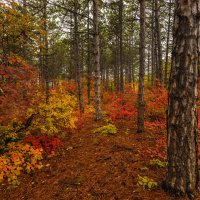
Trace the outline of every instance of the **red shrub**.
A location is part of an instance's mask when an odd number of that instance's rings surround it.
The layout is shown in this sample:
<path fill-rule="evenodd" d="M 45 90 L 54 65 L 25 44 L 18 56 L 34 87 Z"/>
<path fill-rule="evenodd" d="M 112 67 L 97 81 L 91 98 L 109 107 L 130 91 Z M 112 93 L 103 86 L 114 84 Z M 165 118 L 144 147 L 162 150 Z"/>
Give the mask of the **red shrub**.
<path fill-rule="evenodd" d="M 23 142 L 26 143 L 28 143 L 32 145 L 35 149 L 42 148 L 43 148 L 44 152 L 48 154 L 54 151 L 59 147 L 62 147 L 63 145 L 63 144 L 59 139 L 52 136 L 36 136 L 28 135 L 24 140 Z"/>
<path fill-rule="evenodd" d="M 164 138 L 157 140 L 154 147 L 150 149 L 148 149 L 141 153 L 144 155 L 145 154 L 151 157 L 152 158 L 157 158 L 161 160 L 166 160 L 166 139 Z"/>

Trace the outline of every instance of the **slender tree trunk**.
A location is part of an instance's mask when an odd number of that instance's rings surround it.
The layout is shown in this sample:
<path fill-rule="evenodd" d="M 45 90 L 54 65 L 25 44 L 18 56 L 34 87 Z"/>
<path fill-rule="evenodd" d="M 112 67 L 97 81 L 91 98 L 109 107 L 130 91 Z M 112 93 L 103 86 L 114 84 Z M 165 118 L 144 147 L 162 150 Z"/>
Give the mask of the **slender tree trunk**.
<path fill-rule="evenodd" d="M 119 39 L 117 35 L 116 36 L 116 47 L 115 58 L 116 66 L 115 64 L 116 69 L 115 67 L 116 71 L 116 84 L 115 91 L 118 92 L 120 91 L 120 71 L 119 73 L 120 69 L 119 71 L 120 67 L 120 65 L 119 56 L 120 58 L 119 54 L 120 56 L 119 49 Z"/>
<path fill-rule="evenodd" d="M 148 47 L 148 58 L 147 62 L 148 60 L 147 65 L 147 71 L 148 81 L 149 84 L 150 80 L 150 44 Z"/>
<path fill-rule="evenodd" d="M 155 29 L 154 24 L 154 12 L 155 14 L 154 10 L 155 6 L 153 5 L 155 4 L 154 0 L 152 0 L 152 17 L 151 32 L 151 41 L 152 39 L 151 44 L 151 83 L 152 87 L 154 83 L 154 79 L 155 65 L 155 42 L 154 40 L 155 38 L 154 33 L 155 35 L 154 27 Z"/>
<path fill-rule="evenodd" d="M 161 85 L 163 81 L 162 68 L 162 55 L 161 40 L 161 32 L 160 28 L 159 15 L 160 13 L 159 12 L 160 8 L 159 10 L 158 0 L 155 0 L 155 19 L 156 29 L 157 45 L 158 49 L 157 47 L 158 53 L 158 74 L 160 83 Z"/>
<path fill-rule="evenodd" d="M 45 89 L 45 75 L 44 62 L 43 49 L 41 45 L 39 47 L 39 62 L 40 74 L 40 78 L 39 76 L 40 80 L 41 85 L 42 83 L 42 88 Z M 43 39 L 41 35 L 40 35 L 39 39 L 41 44 L 43 43 Z"/>
<path fill-rule="evenodd" d="M 198 163 L 198 148 L 197 137 L 198 133 L 197 126 L 197 97 L 198 93 L 197 86 L 198 80 L 197 82 L 198 50 L 198 27 L 200 20 L 199 16 L 200 12 L 199 13 L 200 0 L 186 0 L 188 1 L 177 0 L 175 10 L 174 37 L 174 43 L 172 57 L 172 68 L 170 80 L 167 127 L 168 134 L 167 135 L 167 155 L 168 165 L 167 172 L 163 186 L 165 190 L 173 193 L 177 195 L 183 195 L 187 194 L 190 198 L 192 198 L 199 182 Z"/>
<path fill-rule="evenodd" d="M 89 18 L 90 10 L 90 4 L 88 1 L 88 14 L 87 29 L 87 38 L 88 42 L 87 51 L 87 82 L 88 98 L 88 104 L 90 104 L 91 100 L 91 81 L 92 77 L 91 62 L 91 52 L 90 37 L 90 22 Z"/>
<path fill-rule="evenodd" d="M 45 78 L 45 83 L 46 89 L 45 87 L 46 97 L 46 103 L 48 103 L 50 95 L 49 80 L 49 68 L 48 53 L 49 49 L 48 48 L 48 37 L 47 22 L 48 18 L 47 20 L 47 0 L 42 1 L 44 2 L 43 9 L 45 10 L 43 10 L 44 26 L 44 30 L 46 34 L 45 33 L 44 40 L 44 47 L 45 45 L 44 54 L 44 62 Z"/>
<path fill-rule="evenodd" d="M 74 0 L 74 49 L 75 51 L 74 58 L 76 66 L 76 68 L 78 91 L 79 108 L 81 113 L 84 113 L 84 105 L 82 91 L 81 74 L 80 58 L 79 41 L 79 37 L 78 20 L 77 14 L 78 10 L 78 0 Z"/>
<path fill-rule="evenodd" d="M 144 106 L 145 108 L 144 99 L 144 75 L 145 57 L 145 0 L 139 0 L 140 6 L 140 59 L 139 76 L 139 80 L 138 97 L 138 132 L 143 132 L 144 130 Z"/>
<path fill-rule="evenodd" d="M 99 39 L 99 23 L 98 10 L 99 12 L 98 6 L 99 0 L 93 0 L 93 13 L 94 31 L 94 48 L 95 64 L 94 62 L 95 68 L 95 118 L 97 121 L 101 119 L 102 118 L 101 103 L 101 83 L 100 66 L 100 56 Z"/>
<path fill-rule="evenodd" d="M 157 39 L 157 35 L 155 31 L 154 34 L 154 39 L 155 45 L 154 43 L 155 47 L 154 45 L 154 52 L 155 64 L 155 68 L 156 82 L 159 78 L 159 70 L 158 55 L 158 48 Z"/>
<path fill-rule="evenodd" d="M 171 11 L 172 7 L 171 3 L 172 4 L 171 0 L 170 0 L 169 5 L 169 9 L 168 24 L 167 39 L 166 49 L 166 53 L 165 66 L 164 83 L 167 84 L 167 78 L 168 70 L 169 58 L 168 54 L 169 56 L 169 43 L 170 37 L 171 21 Z"/>
<path fill-rule="evenodd" d="M 119 3 L 119 56 L 120 72 L 120 86 L 119 84 L 120 88 L 120 92 L 123 92 L 124 90 L 124 74 L 123 59 L 123 0 L 120 0 Z"/>
<path fill-rule="evenodd" d="M 132 50 L 131 52 L 132 48 L 132 44 L 131 37 L 129 37 L 129 48 L 128 63 L 128 83 L 131 84 L 132 84 L 132 75 L 133 77 L 132 72 L 132 65 L 133 61 Z"/>

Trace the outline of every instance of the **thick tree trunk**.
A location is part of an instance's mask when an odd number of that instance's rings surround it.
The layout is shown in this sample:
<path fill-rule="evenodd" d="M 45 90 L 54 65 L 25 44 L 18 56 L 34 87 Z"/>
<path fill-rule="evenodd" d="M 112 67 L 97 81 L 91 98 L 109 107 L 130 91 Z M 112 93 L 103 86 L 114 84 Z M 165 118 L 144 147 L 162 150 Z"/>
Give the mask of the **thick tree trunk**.
<path fill-rule="evenodd" d="M 145 107 L 144 100 L 144 75 L 145 57 L 145 0 L 139 0 L 140 6 L 140 59 L 139 76 L 138 101 L 138 127 L 137 131 L 139 132 L 143 132 L 144 130 L 144 105 Z"/>
<path fill-rule="evenodd" d="M 98 6 L 99 0 L 93 0 L 93 13 L 94 31 L 94 48 L 95 64 L 94 62 L 95 68 L 95 118 L 97 121 L 101 119 L 102 118 L 101 103 L 101 83 L 100 66 L 100 56 L 99 39 L 99 27 L 98 10 Z"/>
<path fill-rule="evenodd" d="M 185 1 L 181 0 L 176 0 L 174 31 L 174 43 L 172 57 L 172 68 L 170 80 L 167 128 L 168 126 L 167 145 L 167 153 L 168 167 L 166 177 L 163 185 L 164 189 L 177 195 L 181 195 L 188 194 L 190 198 L 192 198 L 199 182 L 198 167 L 197 124 L 197 110 L 196 106 L 197 96 L 197 79 L 198 51 L 197 36 L 199 20 L 199 12 L 200 0 L 189 0 Z"/>

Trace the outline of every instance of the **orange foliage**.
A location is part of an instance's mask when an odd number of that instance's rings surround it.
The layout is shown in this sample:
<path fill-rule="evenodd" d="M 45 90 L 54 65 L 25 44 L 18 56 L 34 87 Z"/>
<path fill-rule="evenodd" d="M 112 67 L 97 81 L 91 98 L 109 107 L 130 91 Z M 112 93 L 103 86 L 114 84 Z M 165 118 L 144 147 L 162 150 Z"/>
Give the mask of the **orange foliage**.
<path fill-rule="evenodd" d="M 37 95 L 39 86 L 38 85 L 38 72 L 32 67 L 27 64 L 24 60 L 19 57 L 15 55 L 12 55 L 5 58 L 1 57 L 0 59 L 2 64 L 0 64 L 0 85 L 2 92 L 0 95 L 0 125 L 7 125 L 11 121 L 15 119 L 19 120 L 23 120 L 25 118 L 25 114 L 28 107 L 29 108 L 34 107 L 34 102 L 37 102 Z M 6 60 L 6 64 L 3 64 L 5 60 Z"/>

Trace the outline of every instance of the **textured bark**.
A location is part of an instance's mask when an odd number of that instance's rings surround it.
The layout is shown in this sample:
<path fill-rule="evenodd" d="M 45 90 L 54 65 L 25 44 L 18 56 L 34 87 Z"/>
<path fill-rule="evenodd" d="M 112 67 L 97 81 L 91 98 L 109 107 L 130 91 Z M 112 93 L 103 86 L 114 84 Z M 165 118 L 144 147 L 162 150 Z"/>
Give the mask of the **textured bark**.
<path fill-rule="evenodd" d="M 88 42 L 87 46 L 88 44 L 87 49 L 87 83 L 88 99 L 88 104 L 90 104 L 91 100 L 91 82 L 92 76 L 91 61 L 91 52 L 90 37 L 90 22 L 89 18 L 90 12 L 90 4 L 88 1 L 88 13 L 87 28 L 87 41 L 88 39 L 87 43 Z"/>
<path fill-rule="evenodd" d="M 171 16 L 172 4 L 171 0 L 170 0 L 169 5 L 169 9 L 168 24 L 167 39 L 166 53 L 165 64 L 165 70 L 164 79 L 164 83 L 167 84 L 168 66 L 169 62 L 169 55 L 168 57 L 169 51 L 169 45 L 170 37 L 171 21 Z"/>
<path fill-rule="evenodd" d="M 154 39 L 155 45 L 154 43 L 155 47 L 154 45 L 154 51 L 155 65 L 155 72 L 156 80 L 160 79 L 159 78 L 159 71 L 158 56 L 158 50 L 157 39 L 157 35 L 155 30 Z"/>
<path fill-rule="evenodd" d="M 148 51 L 148 55 L 147 66 L 147 70 L 148 82 L 150 82 L 150 46 L 149 44 Z"/>
<path fill-rule="evenodd" d="M 119 77 L 120 79 L 119 74 L 119 47 L 118 49 L 119 43 L 118 39 L 117 34 L 115 40 L 116 44 L 116 48 L 114 52 L 115 56 L 115 62 L 114 77 L 115 91 L 118 92 L 119 92 L 119 81 L 120 83 Z"/>
<path fill-rule="evenodd" d="M 46 97 L 46 103 L 48 103 L 50 94 L 49 81 L 50 81 L 49 78 L 49 68 L 48 64 L 49 66 L 48 53 L 49 50 L 48 45 L 49 47 L 48 42 L 48 38 L 47 21 L 47 0 L 44 0 L 43 3 L 44 3 L 43 8 L 43 12 L 44 26 L 43 28 L 46 33 L 44 37 L 44 44 L 45 48 L 44 53 L 44 63 L 45 79 L 45 83 L 46 89 L 45 87 Z"/>
<path fill-rule="evenodd" d="M 123 59 L 123 0 L 120 0 L 119 3 L 119 57 L 120 73 L 120 88 L 119 88 L 122 93 L 124 90 L 124 74 Z"/>
<path fill-rule="evenodd" d="M 98 10 L 98 6 L 99 0 L 93 0 L 93 13 L 94 31 L 94 51 L 95 61 L 94 65 L 95 69 L 95 118 L 97 121 L 101 119 L 102 118 L 101 103 L 101 83 L 100 66 L 100 56 L 99 39 L 99 25 Z"/>
<path fill-rule="evenodd" d="M 156 27 L 155 25 L 156 31 L 157 45 L 158 61 L 158 77 L 161 84 L 162 84 L 163 80 L 162 69 L 162 55 L 161 40 L 160 22 L 159 21 L 159 9 L 158 0 L 155 0 L 155 23 Z"/>
<path fill-rule="evenodd" d="M 78 9 L 78 1 L 76 0 L 74 0 L 74 51 L 75 49 L 74 59 L 76 67 L 76 75 L 78 88 L 78 92 L 79 108 L 81 113 L 84 113 L 84 105 L 82 91 L 81 75 L 80 58 L 79 42 L 79 38 L 78 21 L 77 13 Z"/>
<path fill-rule="evenodd" d="M 144 93 L 144 75 L 145 57 L 145 0 L 141 0 L 139 1 L 140 5 L 140 59 L 139 76 L 138 101 L 138 127 L 137 131 L 139 132 L 143 132 L 144 130 Z"/>
<path fill-rule="evenodd" d="M 174 36 L 174 40 L 172 58 L 172 68 L 170 80 L 168 110 L 167 129 L 168 133 L 167 138 L 167 153 L 168 167 L 166 177 L 163 185 L 164 189 L 177 195 L 183 195 L 188 194 L 190 198 L 192 198 L 199 182 L 198 167 L 198 157 L 197 134 L 197 111 L 196 107 L 197 95 L 197 76 L 198 54 L 198 49 L 197 36 L 199 20 L 199 11 L 200 0 L 177 0 L 175 10 Z"/>
<path fill-rule="evenodd" d="M 151 32 L 151 83 L 152 87 L 154 83 L 154 79 L 155 65 L 155 43 L 154 38 L 155 40 L 154 33 L 155 35 L 154 26 L 154 12 L 155 14 L 154 9 L 155 6 L 154 5 L 154 0 L 152 2 L 152 17 Z"/>

